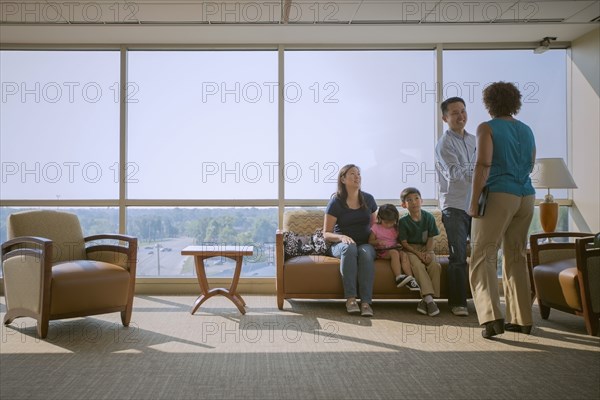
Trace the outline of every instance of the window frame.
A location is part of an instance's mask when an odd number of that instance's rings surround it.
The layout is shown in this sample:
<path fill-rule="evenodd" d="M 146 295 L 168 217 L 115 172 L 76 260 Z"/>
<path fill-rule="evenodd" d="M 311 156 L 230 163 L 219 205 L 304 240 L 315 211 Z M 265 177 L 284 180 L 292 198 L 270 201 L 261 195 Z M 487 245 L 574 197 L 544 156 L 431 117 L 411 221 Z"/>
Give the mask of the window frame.
<path fill-rule="evenodd" d="M 135 45 L 87 45 L 83 46 L 54 44 L 48 45 L 2 45 L 1 51 L 18 50 L 22 51 L 109 50 L 118 50 L 120 54 L 120 80 L 122 89 L 120 95 L 119 160 L 121 166 L 127 166 L 127 108 L 128 88 L 122 82 L 128 82 L 127 61 L 129 51 L 142 50 L 250 50 L 276 50 L 278 54 L 278 78 L 279 88 L 284 88 L 284 53 L 288 50 L 321 50 L 325 51 L 348 50 L 430 50 L 436 53 L 435 60 L 436 82 L 443 82 L 442 70 L 444 50 L 503 50 L 532 49 L 532 47 L 509 44 L 488 44 L 456 45 L 439 43 L 419 45 L 305 45 L 230 45 L 188 45 Z M 224 199 L 199 200 L 191 199 L 174 200 L 170 199 L 127 199 L 127 168 L 121 168 L 119 172 L 119 198 L 98 200 L 36 200 L 24 199 L 0 201 L 0 207 L 118 207 L 119 223 L 119 233 L 126 233 L 127 212 L 130 207 L 278 207 L 278 226 L 282 227 L 283 213 L 286 207 L 324 207 L 329 199 L 301 199 L 285 198 L 283 175 L 278 173 L 278 199 L 254 199 L 250 200 Z M 285 102 L 281 89 L 278 93 L 278 165 L 285 165 L 284 151 L 285 135 L 284 118 Z M 567 87 L 567 165 L 571 166 L 572 153 L 571 140 L 571 116 L 568 110 L 570 104 L 571 82 L 569 57 L 567 55 L 567 75 L 565 79 Z M 195 278 L 144 278 L 138 280 L 141 285 L 147 284 L 150 292 L 162 283 L 177 282 L 196 288 Z M 434 144 L 443 132 L 443 123 L 439 114 L 439 104 L 441 100 L 439 94 L 436 109 L 436 126 Z M 275 277 L 271 278 L 242 278 L 242 284 L 245 279 L 254 280 L 256 287 L 266 287 L 273 288 Z M 568 190 L 566 198 L 556 199 L 560 206 L 572 207 L 572 190 Z M 424 199 L 424 206 L 438 206 L 438 198 Z M 398 199 L 378 199 L 379 203 L 396 203 Z M 215 282 L 224 281 L 217 278 Z M 541 200 L 536 200 L 537 205 Z"/>

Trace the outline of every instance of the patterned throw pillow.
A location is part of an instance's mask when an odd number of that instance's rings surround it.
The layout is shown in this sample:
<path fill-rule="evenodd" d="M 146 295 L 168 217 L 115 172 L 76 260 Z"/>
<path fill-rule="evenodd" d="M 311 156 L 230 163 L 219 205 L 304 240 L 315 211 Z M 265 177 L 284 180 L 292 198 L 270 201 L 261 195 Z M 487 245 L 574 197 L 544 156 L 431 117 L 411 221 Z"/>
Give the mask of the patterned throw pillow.
<path fill-rule="evenodd" d="M 292 231 L 283 232 L 284 252 L 284 259 L 287 260 L 293 257 L 304 255 L 325 255 L 329 249 L 329 245 L 325 240 L 322 229 L 318 229 L 311 235 L 300 235 Z"/>
<path fill-rule="evenodd" d="M 318 228 L 312 236 L 312 243 L 315 254 L 320 255 L 326 255 L 329 249 L 330 245 L 325 239 L 323 232 L 321 228 Z"/>
<path fill-rule="evenodd" d="M 294 232 L 289 231 L 283 233 L 284 250 L 284 259 L 286 260 L 290 258 L 307 254 L 312 250 L 311 242 L 311 235 L 300 235 Z"/>

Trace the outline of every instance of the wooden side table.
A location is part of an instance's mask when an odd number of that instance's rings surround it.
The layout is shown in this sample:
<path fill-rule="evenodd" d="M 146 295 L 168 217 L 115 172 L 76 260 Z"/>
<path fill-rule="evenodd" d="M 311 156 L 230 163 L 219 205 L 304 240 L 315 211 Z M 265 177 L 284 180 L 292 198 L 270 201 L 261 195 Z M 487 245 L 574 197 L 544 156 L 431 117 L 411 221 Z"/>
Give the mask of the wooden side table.
<path fill-rule="evenodd" d="M 234 303 L 242 314 L 246 313 L 245 306 L 246 304 L 242 297 L 236 292 L 242 266 L 243 256 L 253 255 L 253 246 L 187 246 L 181 251 L 181 255 L 194 256 L 196 272 L 201 294 L 195 301 L 190 314 L 194 314 L 203 302 L 216 295 L 222 295 L 226 297 Z M 236 261 L 235 269 L 232 281 L 229 289 L 225 288 L 219 288 L 209 289 L 208 280 L 207 282 L 204 260 L 214 257 L 226 257 Z"/>

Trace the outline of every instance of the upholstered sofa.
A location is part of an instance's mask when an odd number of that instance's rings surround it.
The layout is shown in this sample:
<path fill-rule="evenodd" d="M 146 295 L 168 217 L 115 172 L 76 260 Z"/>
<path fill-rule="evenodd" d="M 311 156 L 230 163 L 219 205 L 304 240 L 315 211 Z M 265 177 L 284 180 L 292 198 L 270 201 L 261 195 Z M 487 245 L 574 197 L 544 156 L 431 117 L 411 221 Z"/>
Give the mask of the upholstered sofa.
<path fill-rule="evenodd" d="M 276 272 L 277 304 L 279 309 L 283 309 L 284 299 L 343 299 L 343 290 L 338 259 L 324 255 L 305 255 L 293 257 L 286 260 L 284 252 L 284 232 L 293 232 L 303 235 L 310 235 L 323 226 L 324 214 L 323 210 L 311 210 L 303 209 L 285 212 L 282 230 L 276 231 Z M 419 292 L 410 291 L 406 288 L 397 288 L 394 279 L 388 260 L 376 260 L 375 265 L 374 299 L 419 299 Z M 434 238 L 434 249 L 438 261 L 442 267 L 440 294 L 442 298 L 447 298 L 447 285 L 446 272 L 448 264 L 448 248 L 446 232 L 441 220 L 441 211 L 437 209 L 432 212 L 435 218 L 440 234 Z"/>

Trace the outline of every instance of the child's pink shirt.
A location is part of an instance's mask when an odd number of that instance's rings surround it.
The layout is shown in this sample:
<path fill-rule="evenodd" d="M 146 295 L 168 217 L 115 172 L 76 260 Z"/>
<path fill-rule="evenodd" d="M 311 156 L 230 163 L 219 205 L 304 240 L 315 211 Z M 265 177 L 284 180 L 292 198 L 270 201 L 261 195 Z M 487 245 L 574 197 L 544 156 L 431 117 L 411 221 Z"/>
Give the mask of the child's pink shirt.
<path fill-rule="evenodd" d="M 370 228 L 380 242 L 381 243 L 379 247 L 385 248 L 386 247 L 392 247 L 398 244 L 397 236 L 398 238 L 398 233 L 396 229 L 392 227 L 393 228 L 387 228 L 380 224 L 375 224 Z"/>

